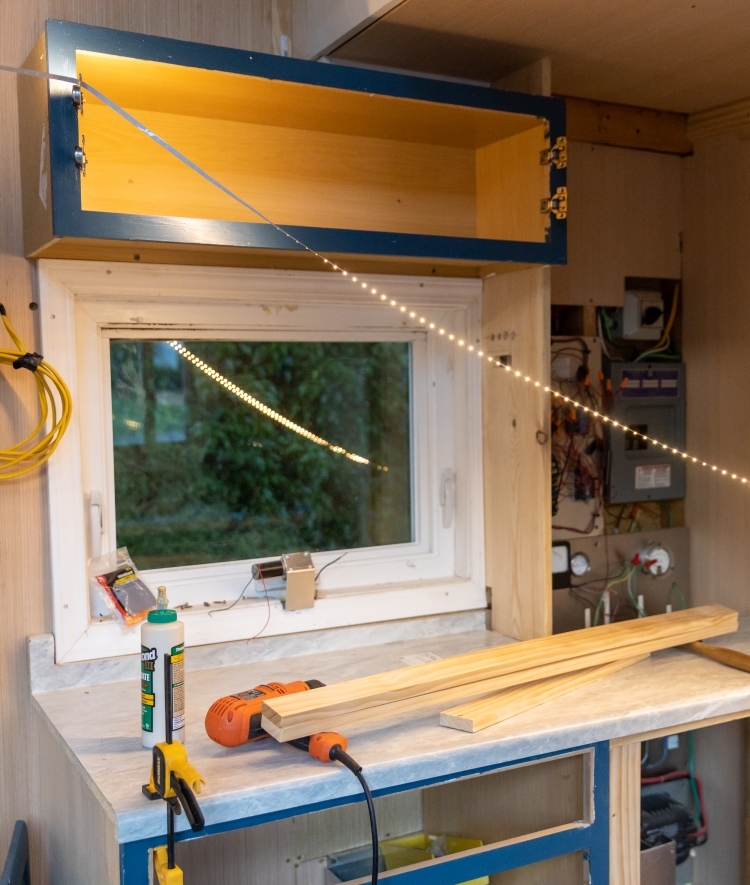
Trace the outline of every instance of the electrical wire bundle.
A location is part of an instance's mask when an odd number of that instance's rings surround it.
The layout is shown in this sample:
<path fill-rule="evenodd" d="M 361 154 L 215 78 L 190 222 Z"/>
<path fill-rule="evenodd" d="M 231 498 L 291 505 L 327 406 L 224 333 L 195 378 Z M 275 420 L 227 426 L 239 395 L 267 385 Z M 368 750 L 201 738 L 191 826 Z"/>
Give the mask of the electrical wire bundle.
<path fill-rule="evenodd" d="M 602 422 L 557 399 L 552 399 L 552 517 L 556 517 L 561 502 L 567 499 L 579 500 L 594 500 L 595 504 L 590 521 L 585 528 L 555 525 L 551 527 L 583 534 L 591 534 L 602 510 L 604 489 L 603 454 L 606 442 Z M 592 383 L 588 362 L 590 350 L 582 337 L 555 338 L 552 363 L 561 358 L 572 358 L 579 362 L 574 378 L 556 382 L 561 392 L 590 405 L 593 410 L 601 411 L 606 397 L 605 380 L 600 373 L 598 391 Z"/>
<path fill-rule="evenodd" d="M 649 749 L 647 744 L 641 762 L 642 767 L 641 786 L 659 785 L 686 779 L 689 785 L 693 807 L 692 813 L 666 793 L 660 793 L 642 796 L 642 818 L 641 839 L 647 838 L 645 848 L 673 839 L 677 846 L 677 865 L 687 859 L 690 849 L 704 844 L 708 838 L 708 823 L 701 779 L 695 774 L 695 756 L 694 733 L 688 731 L 689 753 L 688 768 L 683 770 L 668 770 L 661 773 L 651 773 L 665 765 L 670 751 L 664 738 L 662 756 L 657 763 L 648 764 Z"/>
<path fill-rule="evenodd" d="M 72 411 L 72 400 L 67 385 L 55 369 L 46 362 L 40 354 L 29 352 L 9 322 L 4 306 L 0 303 L 0 315 L 6 330 L 16 349 L 0 349 L 0 364 L 31 371 L 35 379 L 40 407 L 40 420 L 32 432 L 9 448 L 0 450 L 0 480 L 12 479 L 31 472 L 47 461 L 57 447 L 69 424 Z M 54 394 L 55 389 L 59 400 L 59 406 Z M 50 428 L 45 431 L 49 418 Z"/>

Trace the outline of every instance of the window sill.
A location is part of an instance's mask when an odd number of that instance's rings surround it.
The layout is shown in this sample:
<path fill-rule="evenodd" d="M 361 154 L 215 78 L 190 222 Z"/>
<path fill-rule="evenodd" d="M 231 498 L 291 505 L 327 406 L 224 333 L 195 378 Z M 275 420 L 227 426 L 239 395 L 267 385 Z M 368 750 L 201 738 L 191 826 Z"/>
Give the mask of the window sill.
<path fill-rule="evenodd" d="M 266 637 L 344 627 L 356 624 L 368 624 L 482 609 L 487 607 L 485 588 L 469 580 L 453 578 L 405 587 L 335 592 L 317 599 L 312 609 L 286 612 L 278 600 L 270 600 L 270 620 L 263 630 L 268 614 L 267 602 L 263 599 L 247 602 L 231 610 L 211 615 L 207 609 L 182 610 L 178 615 L 185 625 L 186 646 L 194 646 L 248 639 L 261 632 Z M 93 660 L 135 654 L 140 651 L 140 632 L 138 627 L 125 633 L 116 622 L 104 621 L 91 624 L 58 663 Z"/>

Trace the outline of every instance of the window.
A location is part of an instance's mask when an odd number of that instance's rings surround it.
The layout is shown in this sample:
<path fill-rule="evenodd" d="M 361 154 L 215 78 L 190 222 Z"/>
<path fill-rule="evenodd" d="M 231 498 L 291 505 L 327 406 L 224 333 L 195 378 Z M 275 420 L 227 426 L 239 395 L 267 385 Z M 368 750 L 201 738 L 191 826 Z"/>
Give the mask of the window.
<path fill-rule="evenodd" d="M 110 340 L 110 354 L 116 529 L 116 545 L 125 546 L 142 570 L 277 556 L 279 552 L 344 550 L 409 543 L 413 540 L 411 500 L 410 342 L 242 342 Z M 225 389 L 215 372 L 252 394 L 254 406 Z M 202 371 L 186 355 L 199 358 L 212 374 Z"/>
<path fill-rule="evenodd" d="M 55 636 L 58 662 L 136 652 L 137 632 L 123 633 L 87 591 L 86 560 L 95 553 L 126 545 L 150 585 L 166 584 L 171 603 L 183 606 L 187 642 L 195 644 L 319 629 L 484 607 L 480 389 L 480 369 L 443 341 L 357 293 L 342 279 L 326 274 L 42 261 L 39 272 L 44 353 L 72 386 L 75 422 L 49 466 Z M 480 282 L 381 276 L 379 284 L 463 336 L 478 337 Z M 272 598 L 270 618 L 264 593 L 250 581 L 252 562 L 300 550 L 311 551 L 316 567 L 331 564 L 320 577 L 314 609 L 288 613 Z M 219 611 L 239 599 L 229 614 Z"/>

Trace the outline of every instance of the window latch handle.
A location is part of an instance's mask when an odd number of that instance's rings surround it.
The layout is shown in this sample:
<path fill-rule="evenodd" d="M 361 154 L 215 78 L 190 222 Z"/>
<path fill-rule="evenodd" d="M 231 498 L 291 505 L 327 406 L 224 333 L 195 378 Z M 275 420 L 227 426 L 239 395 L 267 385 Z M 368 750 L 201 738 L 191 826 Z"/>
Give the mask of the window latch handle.
<path fill-rule="evenodd" d="M 450 468 L 445 468 L 442 473 L 440 483 L 440 505 L 442 509 L 442 524 L 443 528 L 450 528 L 453 522 L 455 507 L 455 472 Z"/>
<path fill-rule="evenodd" d="M 103 498 L 101 492 L 97 490 L 92 490 L 89 494 L 88 508 L 90 535 L 90 554 L 92 558 L 100 557 L 102 550 L 102 537 L 104 530 L 104 513 Z"/>

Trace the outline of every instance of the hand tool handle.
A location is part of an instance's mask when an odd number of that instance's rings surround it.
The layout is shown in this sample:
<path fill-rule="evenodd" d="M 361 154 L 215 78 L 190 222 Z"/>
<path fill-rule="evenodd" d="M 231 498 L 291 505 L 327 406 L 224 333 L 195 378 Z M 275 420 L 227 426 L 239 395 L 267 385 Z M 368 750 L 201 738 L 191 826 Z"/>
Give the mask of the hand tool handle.
<path fill-rule="evenodd" d="M 717 646 L 707 645 L 702 641 L 695 641 L 679 647 L 718 662 L 727 666 L 750 673 L 750 655 L 745 654 L 731 649 L 722 648 Z"/>
<path fill-rule="evenodd" d="M 194 832 L 198 832 L 202 830 L 205 824 L 205 818 L 194 794 L 192 790 L 185 780 L 176 776 L 173 771 L 171 780 L 173 789 L 181 804 L 185 811 L 186 816 L 191 828 Z"/>

